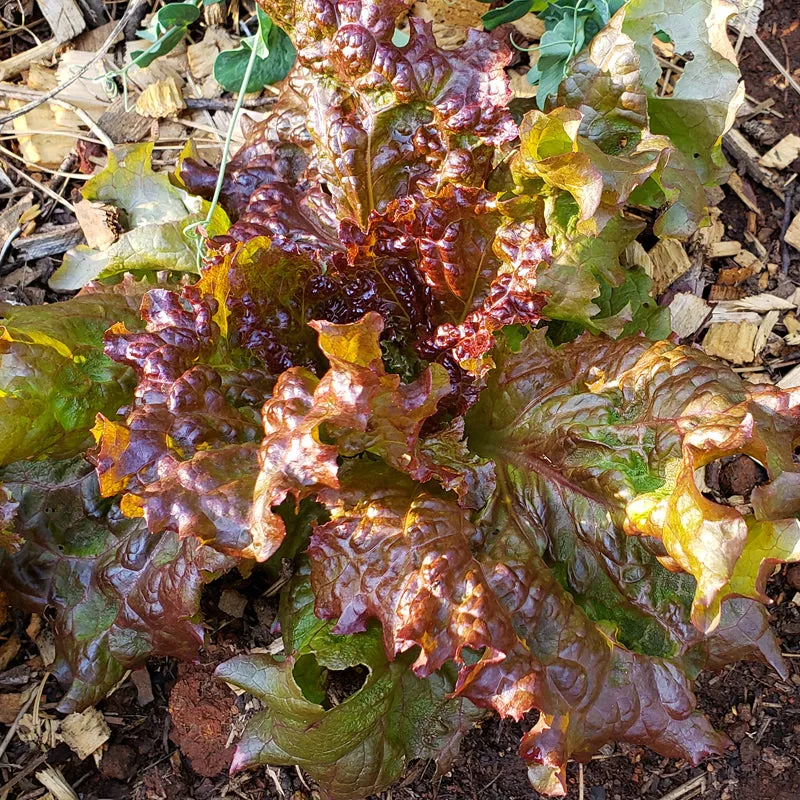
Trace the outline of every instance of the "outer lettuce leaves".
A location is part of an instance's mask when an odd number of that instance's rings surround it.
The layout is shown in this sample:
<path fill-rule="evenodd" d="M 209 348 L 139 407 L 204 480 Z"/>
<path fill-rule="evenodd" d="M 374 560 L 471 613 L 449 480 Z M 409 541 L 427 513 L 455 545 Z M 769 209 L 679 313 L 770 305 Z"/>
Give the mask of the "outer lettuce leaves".
<path fill-rule="evenodd" d="M 266 707 L 252 718 L 236 748 L 233 771 L 261 764 L 298 765 L 321 785 L 324 797 L 357 798 L 382 791 L 401 776 L 408 760 L 436 758 L 439 772 L 446 770 L 463 736 L 482 715 L 467 700 L 449 699 L 453 681 L 447 670 L 420 681 L 409 669 L 408 656 L 390 662 L 384 653 L 379 629 L 352 636 L 336 636 L 313 615 L 314 598 L 307 580 L 302 575 L 293 581 L 282 599 L 280 619 L 287 656 L 282 660 L 265 655 L 239 656 L 218 667 L 217 676 L 255 695 Z M 354 694 L 333 707 L 326 699 L 325 676 L 356 666 L 369 670 L 363 686 Z"/>
<path fill-rule="evenodd" d="M 122 322 L 134 326 L 138 320 L 138 308 L 146 287 L 127 279 L 115 287 L 91 286 L 75 298 L 56 304 L 33 307 L 2 305 L 0 314 L 0 465 L 21 459 L 47 456 L 66 457 L 82 452 L 91 440 L 89 433 L 97 413 L 113 416 L 132 396 L 135 383 L 133 371 L 112 361 L 103 354 L 103 334 L 113 323 Z"/>
<path fill-rule="evenodd" d="M 63 711 L 80 710 L 99 701 L 123 676 L 126 670 L 141 666 L 151 654 L 192 659 L 203 641 L 203 628 L 194 620 L 199 610 L 201 588 L 215 573 L 228 569 L 233 563 L 209 548 L 199 547 L 192 540 L 181 543 L 174 534 L 151 535 L 141 521 L 125 519 L 113 504 L 100 498 L 96 474 L 81 457 L 66 461 L 20 462 L 7 467 L 2 474 L 3 488 L 10 501 L 10 530 L 25 541 L 13 555 L 0 548 L 0 565 L 4 578 L 3 590 L 21 607 L 42 614 L 47 606 L 55 609 L 56 660 L 53 671 L 68 690 L 58 706 Z"/>
<path fill-rule="evenodd" d="M 116 326 L 107 333 L 107 353 L 115 360 L 134 367 L 140 380 L 124 424 L 98 417 L 95 434 L 101 444 L 94 455 L 103 495 L 110 497 L 125 492 L 121 505 L 126 514 L 144 517 L 152 533 L 172 532 L 201 541 L 233 556 L 254 556 L 250 534 L 250 509 L 258 470 L 259 410 L 273 384 L 261 366 L 220 338 L 218 326 L 212 320 L 216 302 L 201 300 L 195 290 L 185 289 L 182 296 L 165 290 L 154 290 L 147 295 L 141 308 L 147 331 L 132 334 L 123 326 Z"/>
<path fill-rule="evenodd" d="M 477 409 L 470 444 L 486 458 L 503 448 L 504 460 L 515 450 L 529 454 L 520 461 L 511 461 L 509 469 L 533 468 L 539 476 L 562 474 L 568 479 L 559 490 L 562 504 L 578 503 L 571 516 L 586 523 L 610 512 L 617 531 L 661 538 L 670 558 L 655 550 L 669 568 L 678 566 L 698 579 L 692 606 L 692 620 L 700 629 L 713 628 L 719 620 L 720 601 L 733 594 L 758 597 L 754 590 L 735 592 L 725 588 L 734 570 L 760 571 L 759 545 L 748 546 L 748 525 L 758 532 L 760 523 L 774 522 L 781 532 L 790 524 L 778 521 L 797 514 L 797 470 L 791 454 L 799 434 L 796 414 L 789 409 L 786 395 L 771 389 L 757 390 L 701 353 L 664 343 L 650 346 L 643 340 L 623 340 L 618 345 L 587 337 L 553 352 L 546 349 L 539 333 L 525 341 L 519 355 L 507 356 L 504 370 L 497 374 Z M 695 471 L 720 458 L 739 453 L 749 454 L 765 466 L 772 482 L 753 491 L 754 518 L 748 520 L 732 507 L 719 504 L 703 496 L 694 481 Z M 785 537 L 774 558 L 795 551 Z M 533 457 L 533 453 L 547 454 L 548 469 Z M 547 363 L 547 374 L 536 375 L 537 366 Z M 568 503 L 564 487 L 573 487 Z M 608 498 L 593 506 L 592 498 Z"/>
<path fill-rule="evenodd" d="M 309 549 L 318 615 L 337 621 L 334 633 L 351 634 L 366 630 L 371 619 L 381 621 L 386 652 L 393 655 L 420 649 L 413 668 L 423 678 L 451 660 L 460 668 L 455 692 L 477 704 L 517 718 L 537 707 L 543 716 L 521 745 L 534 785 L 542 792 L 564 794 L 566 760 L 587 757 L 608 740 L 629 741 L 696 763 L 727 743 L 696 710 L 691 681 L 702 665 L 717 667 L 734 657 L 760 658 L 785 669 L 761 608 L 747 598 L 758 597 L 752 586 L 767 565 L 796 554 L 795 529 L 789 521 L 773 522 L 768 531 L 753 520 L 750 550 L 746 545 L 748 525 L 732 508 L 701 498 L 696 513 L 705 533 L 666 530 L 665 516 L 652 509 L 652 497 L 680 505 L 696 491 L 680 479 L 680 471 L 709 463 L 688 450 L 691 431 L 721 431 L 733 409 L 755 402 L 769 445 L 760 450 L 776 483 L 762 490 L 782 514 L 798 499 L 776 500 L 775 490 L 787 477 L 792 437 L 785 438 L 783 453 L 771 430 L 791 430 L 795 421 L 774 395 L 756 400 L 737 376 L 696 351 L 634 338 L 616 342 L 588 337 L 554 350 L 541 332 L 533 332 L 516 352 L 496 347 L 498 366 L 466 424 L 470 450 L 494 462 L 497 484 L 482 484 L 490 500 L 473 516 L 433 481 L 423 486 L 364 459 L 347 462 L 338 469 L 338 484 L 316 492 L 332 519 L 314 531 Z M 726 569 L 731 584 L 716 593 L 718 628 L 708 635 L 695 626 L 705 611 L 704 592 L 716 569 Z M 695 550 L 708 541 L 705 564 L 678 562 L 698 577 L 675 572 L 677 546 L 688 541 Z M 739 518 L 743 534 L 735 553 L 728 537 L 714 539 L 720 516 Z M 628 535 L 642 516 L 650 526 L 645 539 Z M 733 442 L 710 458 L 734 453 Z M 651 500 L 647 516 L 636 509 Z M 741 437 L 736 452 L 749 452 Z M 682 525 L 695 524 L 690 513 Z"/>
<path fill-rule="evenodd" d="M 208 209 L 208 203 L 171 183 L 167 174 L 154 172 L 151 166 L 152 142 L 120 148 L 110 152 L 107 168 L 85 184 L 82 190 L 84 199 L 114 206 L 120 210 L 123 230 L 118 240 L 103 252 L 82 244 L 68 252 L 49 282 L 54 289 L 65 291 L 80 289 L 90 281 L 114 276 L 127 272 L 143 274 L 164 270 L 172 272 L 197 272 L 197 247 L 185 229 L 191 224 L 205 219 Z M 209 235 L 222 235 L 229 226 L 229 221 L 224 211 L 216 209 L 209 227 Z"/>

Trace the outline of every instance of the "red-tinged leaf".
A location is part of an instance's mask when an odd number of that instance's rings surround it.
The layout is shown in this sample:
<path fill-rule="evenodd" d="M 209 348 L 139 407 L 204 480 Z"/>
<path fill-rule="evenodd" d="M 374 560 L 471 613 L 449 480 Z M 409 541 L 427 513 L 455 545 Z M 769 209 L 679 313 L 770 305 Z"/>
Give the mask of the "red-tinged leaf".
<path fill-rule="evenodd" d="M 250 122 L 248 117 L 242 116 L 242 126 L 245 133 L 245 143 L 227 165 L 220 200 L 223 207 L 234 221 L 243 214 L 254 191 L 268 183 L 278 182 L 293 185 L 313 180 L 314 170 L 310 168 L 311 156 L 310 152 L 311 138 L 307 131 L 305 122 L 306 110 L 305 101 L 288 83 L 267 117 L 261 122 Z M 198 158 L 188 158 L 181 163 L 180 177 L 190 191 L 210 200 L 215 192 L 219 168 Z"/>
<path fill-rule="evenodd" d="M 38 613 L 53 608 L 56 652 L 55 674 L 68 691 L 58 707 L 64 711 L 80 710 L 99 701 L 129 670 L 139 667 L 152 655 L 194 659 L 203 641 L 203 627 L 197 622 L 202 585 L 215 575 L 230 568 L 234 562 L 191 540 L 182 542 L 173 534 L 152 535 L 140 521 L 123 518 L 117 507 L 101 498 L 95 473 L 82 457 L 67 461 L 18 462 L 6 468 L 2 475 L 4 489 L 18 505 L 9 527 L 25 542 L 13 555 L 0 550 L 0 565 L 5 579 L 4 588 L 16 605 Z"/>
<path fill-rule="evenodd" d="M 318 4 L 288 7 L 284 2 L 262 2 L 264 9 L 291 34 L 298 54 L 298 72 L 308 71 L 299 88 L 308 103 L 307 127 L 315 142 L 318 170 L 330 189 L 341 218 L 349 215 L 364 227 L 371 210 L 383 211 L 391 201 L 426 183 L 434 186 L 447 182 L 479 186 L 492 166 L 492 149 L 514 139 L 517 131 L 506 107 L 511 95 L 503 69 L 509 59 L 508 51 L 489 36 L 471 29 L 466 42 L 456 50 L 443 50 L 436 44 L 429 24 L 411 16 L 409 42 L 402 48 L 392 43 L 396 18 L 409 5 L 405 2 L 323 0 Z"/>
<path fill-rule="evenodd" d="M 516 629 L 529 649 L 527 656 L 534 705 L 542 711 L 536 726 L 523 738 L 519 752 L 528 763 L 530 783 L 545 795 L 566 795 L 566 763 L 571 757 L 586 762 L 605 742 L 620 741 L 646 746 L 666 756 L 683 758 L 694 764 L 711 755 L 721 754 L 730 741 L 714 730 L 706 718 L 695 710 L 696 702 L 685 667 L 680 660 L 655 657 L 627 650 L 584 612 L 513 521 L 504 515 L 490 519 L 495 525 L 504 523 L 482 562 L 493 591 L 504 601 Z M 463 693 L 475 702 L 495 691 L 498 682 L 508 682 L 509 676 L 526 668 L 515 661 L 510 665 L 491 665 Z"/>
<path fill-rule="evenodd" d="M 315 529 L 308 552 L 312 562 L 312 579 L 318 616 L 338 620 L 333 633 L 350 634 L 366 630 L 368 619 L 375 618 L 381 622 L 386 650 L 390 657 L 418 646 L 422 649 L 413 666 L 418 676 L 427 677 L 451 660 L 463 665 L 463 648 L 485 653 L 476 666 L 464 668 L 464 674 L 504 659 L 518 645 L 509 617 L 491 591 L 470 548 L 477 535 L 465 512 L 453 500 L 432 494 L 387 468 L 361 461 L 343 470 L 341 491 L 320 492 L 319 499 L 331 512 L 331 521 Z"/>
<path fill-rule="evenodd" d="M 417 444 L 422 424 L 435 413 L 439 400 L 450 392 L 446 371 L 434 364 L 412 383 L 402 384 L 399 376 L 386 372 L 382 361 L 379 339 L 384 324 L 378 314 L 370 313 L 357 323 L 341 325 L 318 321 L 311 324 L 319 334 L 319 346 L 331 365 L 320 381 L 305 369 L 293 368 L 282 374 L 263 412 L 266 435 L 260 449 L 261 468 L 254 500 L 254 537 L 261 542 L 281 543 L 284 535 L 283 520 L 272 511 L 290 494 L 298 501 L 326 487 L 338 487 L 338 457 L 370 453 L 424 481 L 433 476 Z"/>
<path fill-rule="evenodd" d="M 272 384 L 263 370 L 249 365 L 249 356 L 228 347 L 212 319 L 216 301 L 201 299 L 196 290 L 184 290 L 184 297 L 165 291 L 151 291 L 142 306 L 147 331 L 134 334 L 118 326 L 107 333 L 107 352 L 112 358 L 132 366 L 139 376 L 134 402 L 122 424 L 100 418 L 95 432 L 100 445 L 93 457 L 105 497 L 125 492 L 121 506 L 126 513 L 144 518 L 153 533 L 168 531 L 200 540 L 227 554 L 253 557 L 260 548 L 252 541 L 250 527 L 252 497 L 258 470 L 257 443 L 263 435 L 258 412 Z"/>

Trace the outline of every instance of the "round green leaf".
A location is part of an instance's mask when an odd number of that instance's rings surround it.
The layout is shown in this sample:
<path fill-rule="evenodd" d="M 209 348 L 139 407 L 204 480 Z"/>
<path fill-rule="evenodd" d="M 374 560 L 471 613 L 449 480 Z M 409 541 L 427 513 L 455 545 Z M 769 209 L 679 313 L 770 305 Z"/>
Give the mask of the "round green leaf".
<path fill-rule="evenodd" d="M 282 29 L 273 25 L 268 36 L 268 54 L 265 58 L 257 57 L 246 89 L 248 93 L 260 91 L 267 85 L 274 84 L 285 78 L 294 63 L 295 51 L 290 39 Z M 220 53 L 217 57 L 214 68 L 214 77 L 226 91 L 238 92 L 241 88 L 253 44 L 253 39 L 243 41 L 241 47 Z"/>

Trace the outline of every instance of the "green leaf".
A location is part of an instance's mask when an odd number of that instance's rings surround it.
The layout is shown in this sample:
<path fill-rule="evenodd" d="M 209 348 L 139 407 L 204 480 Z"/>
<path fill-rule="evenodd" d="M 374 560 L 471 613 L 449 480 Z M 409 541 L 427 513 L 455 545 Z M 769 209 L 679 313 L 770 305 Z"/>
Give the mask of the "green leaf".
<path fill-rule="evenodd" d="M 254 43 L 257 49 L 257 55 L 246 90 L 248 93 L 257 92 L 266 86 L 279 82 L 285 78 L 294 64 L 296 54 L 291 41 L 283 29 L 271 23 L 262 25 L 260 17 L 259 32 L 256 36 L 243 40 L 241 46 L 236 49 L 219 53 L 214 63 L 214 77 L 226 91 L 239 93 Z"/>
<path fill-rule="evenodd" d="M 744 89 L 736 63 L 736 57 L 727 35 L 727 19 L 736 12 L 735 6 L 722 0 L 696 0 L 689 4 L 681 0 L 668 0 L 655 4 L 648 0 L 630 0 L 624 11 L 623 31 L 634 40 L 640 60 L 644 83 L 648 90 L 648 108 L 651 130 L 657 134 L 667 134 L 682 152 L 704 183 L 719 182 L 725 174 L 726 164 L 721 149 L 721 137 L 732 124 L 737 110 L 744 99 Z M 676 54 L 691 54 L 691 58 L 683 66 L 683 72 L 670 96 L 662 97 L 655 85 L 662 71 L 652 47 L 652 37 L 660 32 L 674 42 Z"/>
<path fill-rule="evenodd" d="M 201 15 L 201 11 L 197 4 L 192 2 L 184 2 L 182 3 L 169 3 L 161 7 L 156 13 L 153 20 L 148 27 L 149 29 L 154 27 L 163 31 L 172 26 L 180 26 L 187 27 L 199 19 Z"/>
<path fill-rule="evenodd" d="M 511 2 L 498 8 L 492 9 L 484 14 L 482 18 L 485 30 L 492 30 L 502 24 L 512 22 L 522 17 L 531 11 L 533 0 L 511 0 Z"/>
<path fill-rule="evenodd" d="M 121 210 L 125 232 L 108 249 L 101 251 L 82 245 L 66 253 L 62 264 L 48 281 L 52 288 L 62 291 L 79 289 L 91 280 L 111 277 L 125 272 L 150 273 L 162 270 L 177 272 L 197 272 L 196 242 L 185 230 L 191 224 L 205 219 L 209 206 L 208 202 L 174 185 L 167 174 L 154 172 L 151 165 L 153 143 L 118 148 L 110 153 L 108 167 L 83 186 L 82 193 L 85 200 L 113 205 Z M 212 236 L 224 233 L 230 225 L 227 216 L 221 208 L 216 208 L 207 232 Z"/>
<path fill-rule="evenodd" d="M 136 50 L 131 52 L 131 60 L 138 68 L 145 68 L 149 66 L 157 59 L 168 54 L 177 47 L 183 39 L 186 33 L 186 29 L 182 27 L 172 29 L 164 34 L 145 50 Z"/>
<path fill-rule="evenodd" d="M 615 337 L 632 335 L 640 332 L 652 340 L 666 339 L 671 333 L 669 310 L 658 305 L 652 295 L 652 281 L 643 271 L 638 269 L 628 271 L 623 284 L 615 287 L 601 281 L 599 296 L 595 300 L 601 311 L 591 322 L 593 327 Z"/>
<path fill-rule="evenodd" d="M 151 64 L 158 58 L 171 52 L 183 39 L 189 26 L 199 18 L 201 14 L 200 8 L 194 3 L 170 3 L 161 7 L 153 16 L 147 28 L 138 32 L 137 36 L 152 44 L 144 50 L 131 51 L 131 59 L 139 68 L 145 68 Z"/>
<path fill-rule="evenodd" d="M 410 657 L 403 656 L 390 663 L 385 654 L 380 629 L 372 625 L 367 632 L 348 636 L 333 635 L 332 625 L 314 617 L 314 600 L 305 568 L 282 595 L 280 618 L 287 656 L 282 660 L 266 655 L 239 656 L 219 666 L 216 676 L 256 696 L 265 706 L 248 724 L 236 750 L 232 767 L 234 771 L 258 765 L 297 765 L 324 787 L 326 795 L 346 800 L 379 793 L 399 778 L 410 759 L 437 758 L 439 770 L 446 770 L 465 732 L 484 714 L 467 701 L 448 697 L 453 687 L 453 674 L 444 670 L 422 681 L 409 670 Z M 368 670 L 363 686 L 336 706 L 328 701 L 325 685 L 335 672 L 355 668 Z"/>
<path fill-rule="evenodd" d="M 108 359 L 103 352 L 104 332 L 115 323 L 122 322 L 134 326 L 138 323 L 138 308 L 144 293 L 150 287 L 127 280 L 116 287 L 95 286 L 64 302 L 33 307 L 0 304 L 0 464 L 47 455 L 63 457 L 77 455 L 91 440 L 89 433 L 99 412 L 112 416 L 131 399 L 135 382 L 133 371 Z"/>

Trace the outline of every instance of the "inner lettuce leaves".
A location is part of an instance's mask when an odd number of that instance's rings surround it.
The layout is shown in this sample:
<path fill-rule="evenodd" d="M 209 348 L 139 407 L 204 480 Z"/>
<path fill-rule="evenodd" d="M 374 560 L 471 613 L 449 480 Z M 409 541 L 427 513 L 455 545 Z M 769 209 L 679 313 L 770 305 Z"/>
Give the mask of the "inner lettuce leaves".
<path fill-rule="evenodd" d="M 126 671 L 143 665 L 149 656 L 169 656 L 192 660 L 203 643 L 203 629 L 198 618 L 202 586 L 216 575 L 228 570 L 234 562 L 190 539 L 180 541 L 174 533 L 151 534 L 141 520 L 126 519 L 112 502 L 101 497 L 95 472 L 82 456 L 66 460 L 12 463 L 1 472 L 4 526 L 21 542 L 13 553 L 0 548 L 3 589 L 16 606 L 42 614 L 49 608 L 53 608 L 56 658 L 52 670 L 67 690 L 58 707 L 65 712 L 81 710 L 101 700 L 123 677 Z"/>
<path fill-rule="evenodd" d="M 206 201 L 173 184 L 167 174 L 153 171 L 151 164 L 154 143 L 143 143 L 118 148 L 109 152 L 108 163 L 105 169 L 86 182 L 81 191 L 84 200 L 111 206 L 118 210 L 121 230 L 117 239 L 102 251 L 82 244 L 67 252 L 60 267 L 54 272 L 49 281 L 50 286 L 57 291 L 78 290 L 90 281 L 126 274 L 153 274 L 160 271 L 197 273 L 198 269 L 198 243 L 187 230 L 192 224 L 205 220 L 209 207 Z M 226 213 L 218 206 L 213 214 L 207 230 L 211 236 L 224 233 L 230 224 Z"/>
<path fill-rule="evenodd" d="M 133 281 L 128 277 L 116 286 L 88 285 L 75 297 L 63 302 L 33 307 L 0 304 L 0 466 L 22 459 L 49 456 L 58 458 L 71 457 L 83 451 L 91 440 L 90 433 L 97 412 L 113 417 L 132 396 L 136 378 L 130 368 L 117 364 L 104 354 L 103 333 L 113 324 L 123 322 L 134 327 L 139 325 L 139 306 L 146 291 L 154 287 L 150 283 Z"/>
<path fill-rule="evenodd" d="M 331 634 L 331 625 L 314 616 L 314 597 L 307 577 L 308 567 L 304 567 L 283 592 L 279 617 L 285 650 L 284 656 L 257 655 L 239 656 L 217 667 L 217 677 L 256 696 L 264 706 L 248 723 L 235 751 L 233 772 L 260 765 L 298 765 L 321 786 L 324 798 L 357 798 L 385 790 L 401 776 L 409 761 L 416 759 L 436 759 L 438 775 L 446 772 L 464 736 L 484 714 L 467 700 L 451 697 L 455 670 L 448 668 L 423 680 L 410 671 L 408 655 L 390 661 L 384 652 L 380 630 L 375 625 L 365 632 L 346 637 Z M 362 686 L 344 700 L 331 693 L 328 684 L 357 667 L 365 675 Z"/>

